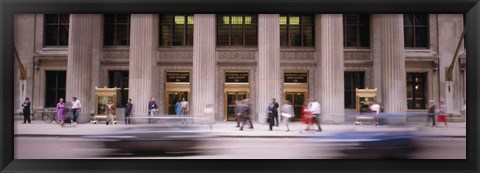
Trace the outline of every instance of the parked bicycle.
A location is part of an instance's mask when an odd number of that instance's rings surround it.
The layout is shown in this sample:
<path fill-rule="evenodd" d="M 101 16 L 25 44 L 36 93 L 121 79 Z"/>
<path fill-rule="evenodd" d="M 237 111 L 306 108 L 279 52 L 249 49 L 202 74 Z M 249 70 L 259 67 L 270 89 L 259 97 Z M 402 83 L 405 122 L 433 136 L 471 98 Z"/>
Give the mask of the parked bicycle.
<path fill-rule="evenodd" d="M 58 124 L 60 124 L 60 121 L 57 120 L 56 115 L 56 109 L 54 108 L 45 108 L 45 112 L 44 110 L 42 117 L 42 120 L 47 123 L 52 123 L 54 121 Z"/>

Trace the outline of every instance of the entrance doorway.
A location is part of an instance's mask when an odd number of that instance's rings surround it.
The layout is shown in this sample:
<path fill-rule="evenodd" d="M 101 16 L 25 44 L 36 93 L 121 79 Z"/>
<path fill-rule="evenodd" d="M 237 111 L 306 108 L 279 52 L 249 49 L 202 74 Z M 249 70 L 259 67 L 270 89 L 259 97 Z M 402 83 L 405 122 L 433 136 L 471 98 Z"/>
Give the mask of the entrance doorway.
<path fill-rule="evenodd" d="M 177 101 L 182 101 L 182 98 L 184 98 L 188 101 L 189 100 L 188 96 L 188 92 L 184 92 L 180 91 L 176 92 L 172 91 L 168 91 L 170 92 L 167 92 L 167 105 L 166 114 L 170 115 L 174 115 L 176 114 L 175 109 L 175 105 Z"/>
<path fill-rule="evenodd" d="M 295 118 L 294 116 L 293 118 L 294 120 L 298 120 L 300 119 L 300 115 L 302 107 L 306 100 L 305 99 L 305 92 L 286 92 L 285 95 L 285 100 L 289 101 L 292 105 L 294 109 Z"/>
<path fill-rule="evenodd" d="M 226 114 L 224 118 L 227 121 L 234 121 L 236 120 L 235 111 L 235 101 L 240 100 L 247 99 L 248 94 L 246 93 L 248 92 L 227 92 L 226 95 Z"/>

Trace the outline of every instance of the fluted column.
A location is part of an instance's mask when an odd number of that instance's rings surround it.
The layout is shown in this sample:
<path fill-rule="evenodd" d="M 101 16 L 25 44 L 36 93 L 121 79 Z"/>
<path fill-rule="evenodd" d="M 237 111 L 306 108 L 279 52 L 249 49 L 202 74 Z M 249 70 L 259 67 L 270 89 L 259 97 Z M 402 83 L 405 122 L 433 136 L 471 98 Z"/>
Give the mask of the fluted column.
<path fill-rule="evenodd" d="M 386 113 L 402 113 L 406 112 L 406 75 L 405 66 L 404 43 L 403 14 L 382 14 L 377 16 L 380 24 L 378 26 L 380 34 L 380 52 L 381 56 L 382 90 L 384 109 Z"/>
<path fill-rule="evenodd" d="M 281 77 L 280 60 L 280 39 L 279 14 L 259 14 L 258 33 L 258 59 L 257 70 L 258 74 L 257 83 L 257 106 L 258 121 L 262 123 L 266 121 L 267 116 L 266 111 L 268 105 L 268 101 L 274 96 L 279 102 L 281 99 L 281 92 L 280 88 L 282 81 Z"/>
<path fill-rule="evenodd" d="M 199 116 L 203 115 L 206 105 L 211 104 L 214 108 L 216 107 L 215 102 L 216 82 L 216 60 L 215 56 L 216 34 L 216 22 L 215 14 L 194 14 L 194 33 L 193 56 L 193 73 L 192 88 L 191 115 L 195 116 Z M 212 121 L 214 117 L 210 117 Z"/>
<path fill-rule="evenodd" d="M 156 63 L 158 44 L 158 21 L 159 23 L 158 15 L 154 14 L 131 14 L 130 43 L 129 60 L 129 97 L 131 98 L 134 105 L 133 112 L 133 116 L 139 115 L 145 117 L 148 113 L 148 102 L 153 96 L 153 85 L 154 77 L 161 77 L 155 75 L 154 70 Z M 159 98 L 155 98 L 158 104 Z"/>
<path fill-rule="evenodd" d="M 316 83 L 317 89 L 316 98 L 319 102 L 321 106 L 322 118 L 322 122 L 327 123 L 343 123 L 345 118 L 344 113 L 344 57 L 343 34 L 343 15 L 339 14 L 317 14 L 315 18 L 317 39 L 316 40 L 316 47 L 317 51 L 316 58 L 317 63 L 316 76 Z"/>
<path fill-rule="evenodd" d="M 94 105 L 89 103 L 94 99 L 91 94 L 92 90 L 92 68 L 93 46 L 94 39 L 93 34 L 93 28 L 96 23 L 94 21 L 96 14 L 70 14 L 69 33 L 68 58 L 66 92 L 66 100 L 69 102 L 75 97 L 82 102 L 82 107 L 79 118 L 79 123 L 88 122 L 90 113 L 94 113 Z"/>

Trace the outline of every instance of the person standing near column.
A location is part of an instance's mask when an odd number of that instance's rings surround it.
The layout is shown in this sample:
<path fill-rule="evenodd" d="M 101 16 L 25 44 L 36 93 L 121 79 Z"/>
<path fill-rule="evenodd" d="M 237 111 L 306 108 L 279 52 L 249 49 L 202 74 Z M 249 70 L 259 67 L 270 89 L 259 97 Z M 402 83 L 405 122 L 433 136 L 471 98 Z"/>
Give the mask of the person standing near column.
<path fill-rule="evenodd" d="M 322 129 L 320 125 L 321 119 L 321 114 L 320 105 L 317 100 L 313 99 L 311 99 L 309 105 L 308 104 L 308 109 L 313 115 L 312 119 L 313 123 L 317 124 L 318 129 L 317 132 L 322 132 Z"/>
<path fill-rule="evenodd" d="M 186 100 L 185 98 L 182 98 L 181 106 L 181 110 L 183 117 L 188 117 L 189 109 L 189 104 Z M 182 122 L 182 124 L 186 122 L 185 118 Z M 193 121 L 192 122 L 193 124 Z"/>
<path fill-rule="evenodd" d="M 23 110 L 24 121 L 23 124 L 26 124 L 27 120 L 30 125 L 31 123 L 30 114 L 30 110 L 31 102 L 30 102 L 28 97 L 26 97 L 24 103 L 22 104 Z"/>
<path fill-rule="evenodd" d="M 73 121 L 71 121 L 71 124 L 76 125 L 77 123 L 77 119 L 78 115 L 81 110 L 81 103 L 79 99 L 78 101 L 76 97 L 72 97 L 72 107 Z"/>
<path fill-rule="evenodd" d="M 131 102 L 131 98 L 129 98 L 128 101 L 125 106 L 125 123 L 126 125 L 130 124 L 130 117 L 131 111 L 133 107 L 133 104 Z"/>
<path fill-rule="evenodd" d="M 65 122 L 64 122 L 66 117 L 65 110 L 65 104 L 62 97 L 61 99 L 60 97 L 59 101 L 56 106 L 56 117 L 57 121 L 60 121 L 62 127 L 64 126 Z"/>
<path fill-rule="evenodd" d="M 427 122 L 431 120 L 432 122 L 432 127 L 435 127 L 436 126 L 435 115 L 436 106 L 434 100 L 429 100 L 429 109 L 428 113 Z"/>
<path fill-rule="evenodd" d="M 279 105 L 275 98 L 272 98 L 273 106 L 274 106 L 272 110 L 274 119 L 275 119 L 275 126 L 277 126 L 278 128 L 279 124 L 278 115 L 278 111 Z"/>
<path fill-rule="evenodd" d="M 269 131 L 273 131 L 274 121 L 274 115 L 273 111 L 275 106 L 274 104 L 274 100 L 272 98 L 272 101 L 271 99 L 267 108 L 268 121 L 269 125 Z"/>
<path fill-rule="evenodd" d="M 158 107 L 158 106 L 153 96 L 151 99 L 151 100 L 148 105 L 148 111 L 149 117 L 152 117 L 153 117 L 155 112 L 157 111 Z M 149 118 L 149 123 L 152 124 L 154 123 L 153 119 L 151 119 Z"/>

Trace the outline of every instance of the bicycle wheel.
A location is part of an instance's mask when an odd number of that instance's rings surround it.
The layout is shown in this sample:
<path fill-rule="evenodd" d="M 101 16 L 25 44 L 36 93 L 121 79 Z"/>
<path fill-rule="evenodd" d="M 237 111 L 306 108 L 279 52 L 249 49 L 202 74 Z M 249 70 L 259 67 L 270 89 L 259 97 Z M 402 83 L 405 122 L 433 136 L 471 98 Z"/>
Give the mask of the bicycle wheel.
<path fill-rule="evenodd" d="M 47 113 L 46 112 L 43 116 L 42 120 L 43 118 L 43 122 L 44 121 L 47 123 L 51 123 L 54 119 L 55 118 L 51 115 Z"/>

